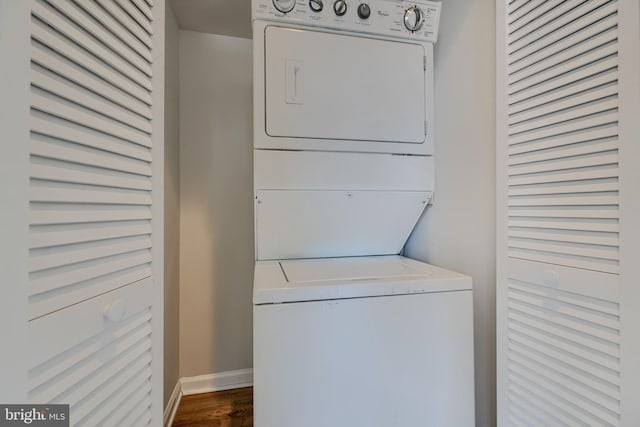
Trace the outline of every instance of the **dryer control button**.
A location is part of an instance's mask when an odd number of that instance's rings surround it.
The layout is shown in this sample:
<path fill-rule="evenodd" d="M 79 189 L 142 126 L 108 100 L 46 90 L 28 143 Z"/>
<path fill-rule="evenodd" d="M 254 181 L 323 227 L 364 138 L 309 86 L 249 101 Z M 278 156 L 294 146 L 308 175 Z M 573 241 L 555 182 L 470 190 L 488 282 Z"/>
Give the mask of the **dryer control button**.
<path fill-rule="evenodd" d="M 334 11 L 337 16 L 343 16 L 346 14 L 348 7 L 346 1 L 347 0 L 336 0 L 333 5 Z"/>
<path fill-rule="evenodd" d="M 423 14 L 420 8 L 416 6 L 412 6 L 405 11 L 404 20 L 404 24 L 407 29 L 413 32 L 417 31 L 422 27 L 423 23 Z"/>
<path fill-rule="evenodd" d="M 319 12 L 323 10 L 323 1 L 321 0 L 309 0 L 309 5 L 310 9 L 314 12 Z"/>
<path fill-rule="evenodd" d="M 371 14 L 371 10 L 369 5 L 365 3 L 361 3 L 358 7 L 357 11 L 359 18 L 365 20 L 369 18 Z"/>
<path fill-rule="evenodd" d="M 295 7 L 296 1 L 297 0 L 272 0 L 273 2 L 274 7 L 279 11 L 283 13 L 287 13 L 291 11 Z"/>

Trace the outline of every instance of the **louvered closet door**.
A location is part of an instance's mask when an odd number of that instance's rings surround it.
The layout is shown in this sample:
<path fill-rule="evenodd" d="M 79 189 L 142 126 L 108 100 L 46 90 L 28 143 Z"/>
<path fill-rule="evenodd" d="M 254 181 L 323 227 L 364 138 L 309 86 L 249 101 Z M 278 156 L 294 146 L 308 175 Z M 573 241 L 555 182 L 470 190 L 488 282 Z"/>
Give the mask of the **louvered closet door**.
<path fill-rule="evenodd" d="M 621 192 L 623 143 L 621 136 L 621 74 L 624 70 L 620 18 L 624 0 L 498 1 L 498 21 L 504 25 L 504 33 L 498 35 L 498 74 L 498 360 L 499 425 L 553 426 L 568 425 L 622 425 L 623 404 L 621 383 L 623 355 L 621 295 L 622 211 L 626 201 L 639 196 Z"/>
<path fill-rule="evenodd" d="M 150 0 L 33 0 L 31 15 L 31 106 L 30 235 L 28 305 L 30 343 L 29 398 L 34 403 L 67 403 L 71 405 L 71 425 L 139 426 L 150 423 L 152 386 L 161 387 L 152 377 L 152 307 L 154 291 L 152 276 L 152 43 L 153 4 Z"/>

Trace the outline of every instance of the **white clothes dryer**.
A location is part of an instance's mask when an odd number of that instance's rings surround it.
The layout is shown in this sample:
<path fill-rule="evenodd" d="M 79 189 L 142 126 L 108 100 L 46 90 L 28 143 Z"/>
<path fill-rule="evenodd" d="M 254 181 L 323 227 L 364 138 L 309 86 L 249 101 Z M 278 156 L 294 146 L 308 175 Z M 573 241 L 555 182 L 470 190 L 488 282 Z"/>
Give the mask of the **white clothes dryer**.
<path fill-rule="evenodd" d="M 376 0 L 370 3 L 371 15 L 366 20 L 360 18 L 352 9 L 356 2 L 347 0 L 310 2 L 298 0 L 291 12 L 284 14 L 275 8 L 284 0 L 254 0 L 254 147 L 258 149 L 277 149 L 395 153 L 428 155 L 433 153 L 433 43 L 433 32 L 410 33 L 402 23 L 409 3 L 397 0 Z M 421 11 L 422 29 L 432 29 L 436 25 L 439 8 L 432 6 L 414 7 Z M 342 2 L 348 7 L 344 15 L 337 16 L 330 5 Z M 314 12 L 310 4 L 325 4 L 320 12 Z"/>

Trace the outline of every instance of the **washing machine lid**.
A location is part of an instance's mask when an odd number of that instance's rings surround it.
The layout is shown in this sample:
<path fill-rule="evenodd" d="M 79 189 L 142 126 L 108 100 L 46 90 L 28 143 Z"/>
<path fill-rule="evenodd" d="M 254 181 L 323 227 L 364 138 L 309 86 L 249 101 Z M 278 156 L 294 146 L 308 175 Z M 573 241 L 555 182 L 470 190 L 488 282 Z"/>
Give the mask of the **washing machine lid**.
<path fill-rule="evenodd" d="M 253 304 L 267 304 L 369 297 L 466 290 L 471 290 L 471 278 L 454 272 L 400 256 L 370 256 L 360 257 L 310 259 L 271 261 L 257 261 L 255 266 Z"/>

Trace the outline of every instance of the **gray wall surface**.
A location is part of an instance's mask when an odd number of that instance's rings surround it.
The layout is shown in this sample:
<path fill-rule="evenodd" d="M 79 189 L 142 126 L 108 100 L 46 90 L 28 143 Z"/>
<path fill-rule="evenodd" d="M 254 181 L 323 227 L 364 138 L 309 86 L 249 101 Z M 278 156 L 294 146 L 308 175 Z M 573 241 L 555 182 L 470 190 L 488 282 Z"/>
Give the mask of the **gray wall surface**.
<path fill-rule="evenodd" d="M 180 377 L 196 376 L 252 367 L 252 290 L 254 257 L 253 242 L 252 85 L 252 40 L 185 31 L 180 31 L 180 170 L 181 174 L 180 185 Z"/>

